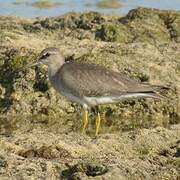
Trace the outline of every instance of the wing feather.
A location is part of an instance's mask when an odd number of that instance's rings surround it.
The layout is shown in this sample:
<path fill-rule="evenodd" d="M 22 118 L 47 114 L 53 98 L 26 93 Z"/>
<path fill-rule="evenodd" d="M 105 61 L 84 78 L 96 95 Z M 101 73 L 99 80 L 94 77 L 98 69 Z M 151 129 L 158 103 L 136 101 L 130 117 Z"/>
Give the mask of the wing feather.
<path fill-rule="evenodd" d="M 61 83 L 63 83 L 63 86 L 65 90 L 78 96 L 85 96 L 89 97 L 98 96 L 119 96 L 125 93 L 140 92 L 153 92 L 153 90 L 151 86 L 143 84 L 131 79 L 125 75 L 117 72 L 112 71 L 100 66 L 92 64 L 82 64 L 74 62 L 71 62 L 64 64 L 62 68 L 60 69 L 59 76 Z"/>

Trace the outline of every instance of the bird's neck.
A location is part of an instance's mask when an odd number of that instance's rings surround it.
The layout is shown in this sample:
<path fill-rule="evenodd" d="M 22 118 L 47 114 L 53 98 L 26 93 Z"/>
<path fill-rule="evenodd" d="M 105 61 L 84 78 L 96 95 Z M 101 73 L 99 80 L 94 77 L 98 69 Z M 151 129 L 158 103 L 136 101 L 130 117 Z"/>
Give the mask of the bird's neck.
<path fill-rule="evenodd" d="M 61 67 L 64 63 L 65 62 L 57 62 L 59 63 L 50 64 L 48 67 L 48 73 L 49 77 L 53 77 Z"/>

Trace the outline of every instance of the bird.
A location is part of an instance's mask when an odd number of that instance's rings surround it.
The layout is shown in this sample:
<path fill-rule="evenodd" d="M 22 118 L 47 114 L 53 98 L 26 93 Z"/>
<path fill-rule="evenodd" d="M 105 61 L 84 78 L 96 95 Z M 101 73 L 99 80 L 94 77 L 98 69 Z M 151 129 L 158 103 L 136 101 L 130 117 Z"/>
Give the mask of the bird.
<path fill-rule="evenodd" d="M 137 81 L 138 80 L 133 79 L 121 72 L 117 72 L 99 65 L 87 63 L 82 63 L 75 61 L 65 61 L 65 58 L 59 49 L 55 47 L 48 47 L 40 52 L 38 60 L 30 66 L 46 65 L 48 68 L 48 77 L 51 84 L 55 89 L 58 92 L 68 100 L 77 103 L 81 105 L 83 109 L 83 119 L 82 132 L 84 133 L 87 127 L 88 123 L 88 115 L 89 109 L 94 107 L 97 111 L 96 112 L 96 117 L 95 126 L 96 124 L 95 136 L 97 136 L 99 132 L 101 121 L 101 117 L 98 108 L 99 105 L 106 104 L 110 104 L 117 103 L 124 100 L 131 98 L 155 98 L 160 99 L 163 97 L 158 91 L 164 88 L 163 86 L 150 85 L 150 84 Z"/>

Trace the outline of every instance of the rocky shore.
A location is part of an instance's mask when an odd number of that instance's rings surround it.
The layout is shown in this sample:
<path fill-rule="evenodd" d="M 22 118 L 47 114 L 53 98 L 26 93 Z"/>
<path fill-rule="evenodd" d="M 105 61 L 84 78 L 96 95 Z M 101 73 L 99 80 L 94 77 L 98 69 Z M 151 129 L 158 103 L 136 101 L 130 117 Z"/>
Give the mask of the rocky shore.
<path fill-rule="evenodd" d="M 162 11 L 155 9 L 139 8 L 130 11 L 126 16 L 113 16 L 100 14 L 95 12 L 79 13 L 69 13 L 59 17 L 27 19 L 16 17 L 0 17 L 0 137 L 0 179 L 121 179 L 178 179 L 180 168 L 180 62 L 180 11 Z M 81 114 L 81 107 L 76 104 L 67 101 L 52 88 L 48 81 L 46 68 L 24 68 L 27 64 L 36 61 L 39 52 L 44 48 L 50 46 L 55 46 L 60 49 L 68 60 L 100 64 L 113 70 L 122 72 L 137 80 L 170 87 L 168 91 L 162 92 L 167 98 L 162 101 L 150 99 L 125 101 L 116 105 L 105 105 L 100 108 L 103 115 L 103 123 L 99 137 L 94 138 L 94 115 L 92 110 L 90 117 L 91 121 L 88 127 L 87 134 L 80 134 Z"/>

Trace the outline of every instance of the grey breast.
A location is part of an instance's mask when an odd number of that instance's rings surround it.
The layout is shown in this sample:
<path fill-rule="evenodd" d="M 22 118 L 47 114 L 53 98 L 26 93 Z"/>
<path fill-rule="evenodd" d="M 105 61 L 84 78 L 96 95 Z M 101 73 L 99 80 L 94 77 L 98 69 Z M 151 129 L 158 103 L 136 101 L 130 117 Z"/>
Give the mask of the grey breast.
<path fill-rule="evenodd" d="M 52 76 L 49 75 L 49 79 L 52 85 L 58 92 L 69 100 L 75 102 L 82 104 L 82 105 L 86 103 L 83 100 L 75 90 L 74 92 L 74 90 L 77 85 L 73 75 L 73 70 L 72 65 L 70 68 L 67 63 L 63 64 L 59 70 Z"/>

